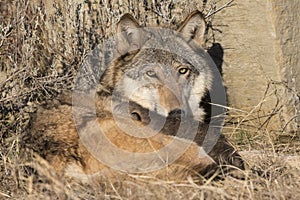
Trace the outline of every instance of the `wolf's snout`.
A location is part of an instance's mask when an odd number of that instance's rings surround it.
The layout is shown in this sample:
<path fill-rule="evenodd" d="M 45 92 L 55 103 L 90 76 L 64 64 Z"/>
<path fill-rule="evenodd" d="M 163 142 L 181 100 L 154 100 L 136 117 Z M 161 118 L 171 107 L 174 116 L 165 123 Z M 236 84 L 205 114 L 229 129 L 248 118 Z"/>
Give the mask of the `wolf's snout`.
<path fill-rule="evenodd" d="M 163 108 L 165 111 L 166 115 L 168 115 L 171 111 L 175 110 L 179 110 L 181 109 L 181 105 L 180 100 L 176 95 L 177 94 L 173 93 L 177 91 L 172 91 L 168 88 L 165 86 L 164 86 L 159 89 L 159 100 L 160 104 Z"/>

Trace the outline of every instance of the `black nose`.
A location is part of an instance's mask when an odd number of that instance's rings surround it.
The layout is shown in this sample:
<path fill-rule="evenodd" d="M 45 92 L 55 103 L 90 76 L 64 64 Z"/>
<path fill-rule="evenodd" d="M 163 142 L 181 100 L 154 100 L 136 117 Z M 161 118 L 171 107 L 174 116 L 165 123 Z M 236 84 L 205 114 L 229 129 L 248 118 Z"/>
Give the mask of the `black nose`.
<path fill-rule="evenodd" d="M 137 112 L 132 112 L 131 115 L 132 119 L 138 121 L 142 121 L 142 119 L 139 113 Z"/>
<path fill-rule="evenodd" d="M 175 118 L 181 118 L 182 116 L 183 114 L 184 116 L 184 111 L 180 109 L 174 109 L 176 110 L 172 110 L 170 113 L 169 111 L 168 117 Z"/>

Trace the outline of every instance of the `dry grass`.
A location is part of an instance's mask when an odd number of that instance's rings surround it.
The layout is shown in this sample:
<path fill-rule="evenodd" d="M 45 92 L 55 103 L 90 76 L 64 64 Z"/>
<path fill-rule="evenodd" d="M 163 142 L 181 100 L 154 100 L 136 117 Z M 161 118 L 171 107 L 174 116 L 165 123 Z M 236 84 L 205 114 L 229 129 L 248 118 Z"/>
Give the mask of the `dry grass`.
<path fill-rule="evenodd" d="M 277 97 L 278 101 L 270 112 L 262 111 L 261 107 L 267 100 L 269 96 L 277 95 L 276 84 L 270 84 L 260 104 L 253 108 L 237 109 L 229 108 L 230 113 L 224 130 L 239 150 L 246 150 L 245 159 L 249 165 L 248 169 L 244 173 L 244 180 L 230 177 L 217 181 L 207 180 L 204 185 L 199 186 L 191 180 L 184 183 L 164 182 L 157 180 L 150 180 L 145 177 L 132 177 L 126 180 L 121 180 L 117 183 L 112 183 L 104 177 L 97 181 L 93 185 L 81 184 L 55 174 L 43 159 L 23 149 L 21 138 L 26 133 L 30 120 L 30 116 L 35 110 L 38 104 L 46 102 L 66 90 L 72 89 L 73 79 L 87 53 L 105 38 L 112 34 L 116 22 L 123 13 L 131 12 L 144 24 L 168 23 L 171 27 L 185 17 L 181 14 L 183 7 L 186 13 L 197 8 L 207 14 L 209 23 L 213 22 L 213 15 L 223 6 L 211 1 L 201 4 L 192 1 L 187 4 L 185 1 L 165 1 L 161 3 L 154 1 L 131 2 L 131 4 L 114 1 L 107 5 L 103 0 L 93 1 L 63 1 L 57 0 L 52 3 L 44 1 L 7 1 L 0 1 L 0 27 L 1 31 L 0 40 L 0 140 L 0 199 L 6 198 L 11 199 L 300 199 L 300 177 L 299 154 L 300 150 L 299 133 L 290 133 L 286 131 L 287 124 L 275 127 L 271 125 L 278 121 L 281 108 L 280 96 Z"/>

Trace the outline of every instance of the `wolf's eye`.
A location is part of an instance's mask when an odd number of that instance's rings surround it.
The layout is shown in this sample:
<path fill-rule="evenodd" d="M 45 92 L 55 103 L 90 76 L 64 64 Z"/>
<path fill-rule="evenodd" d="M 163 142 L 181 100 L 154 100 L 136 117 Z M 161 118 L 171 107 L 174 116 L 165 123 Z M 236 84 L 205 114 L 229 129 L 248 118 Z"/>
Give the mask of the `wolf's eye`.
<path fill-rule="evenodd" d="M 147 71 L 146 74 L 150 77 L 155 77 L 156 75 L 155 71 L 149 70 L 151 71 Z"/>
<path fill-rule="evenodd" d="M 183 74 L 181 75 L 188 73 L 189 71 L 189 69 L 185 67 L 181 67 L 183 68 L 179 68 L 178 72 L 180 73 L 178 74 Z"/>

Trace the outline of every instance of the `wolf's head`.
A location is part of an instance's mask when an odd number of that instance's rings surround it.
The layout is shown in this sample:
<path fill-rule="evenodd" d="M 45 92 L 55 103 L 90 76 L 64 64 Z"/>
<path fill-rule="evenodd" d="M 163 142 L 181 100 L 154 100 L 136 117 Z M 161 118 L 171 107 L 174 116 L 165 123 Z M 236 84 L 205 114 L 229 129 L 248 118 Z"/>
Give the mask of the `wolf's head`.
<path fill-rule="evenodd" d="M 117 50 L 118 58 L 113 61 L 105 72 L 100 82 L 101 90 L 97 92 L 100 96 L 106 93 L 113 94 L 122 100 L 132 101 L 144 107 L 161 115 L 166 116 L 171 112 L 175 110 L 180 110 L 187 115 L 191 115 L 198 120 L 203 120 L 204 114 L 203 108 L 200 107 L 200 102 L 211 87 L 212 74 L 211 69 L 212 61 L 202 47 L 206 28 L 204 19 L 202 15 L 199 11 L 195 11 L 188 16 L 177 30 L 172 30 L 164 28 L 159 28 L 141 27 L 137 21 L 129 14 L 125 14 L 120 20 L 117 26 Z"/>

